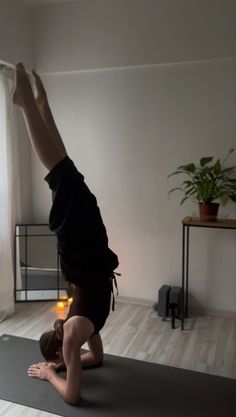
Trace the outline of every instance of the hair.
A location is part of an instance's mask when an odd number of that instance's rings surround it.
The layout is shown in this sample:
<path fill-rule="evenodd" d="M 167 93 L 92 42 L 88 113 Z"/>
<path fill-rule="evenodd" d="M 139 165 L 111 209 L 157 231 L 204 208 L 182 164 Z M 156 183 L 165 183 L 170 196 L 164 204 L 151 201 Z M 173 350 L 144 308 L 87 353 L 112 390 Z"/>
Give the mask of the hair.
<path fill-rule="evenodd" d="M 60 319 L 59 319 L 55 321 L 53 330 L 50 330 L 42 334 L 39 341 L 40 349 L 42 354 L 47 361 L 54 361 L 57 355 L 57 351 L 61 350 L 62 345 L 63 341 L 63 328 L 64 320 Z"/>

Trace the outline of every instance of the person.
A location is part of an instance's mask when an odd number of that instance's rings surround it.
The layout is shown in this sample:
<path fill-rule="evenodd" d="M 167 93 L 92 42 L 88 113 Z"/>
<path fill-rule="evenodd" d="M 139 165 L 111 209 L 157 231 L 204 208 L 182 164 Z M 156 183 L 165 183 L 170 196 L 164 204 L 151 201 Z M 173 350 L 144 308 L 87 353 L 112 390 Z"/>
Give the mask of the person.
<path fill-rule="evenodd" d="M 81 368 L 100 366 L 103 361 L 103 349 L 100 331 L 104 325 L 110 311 L 111 296 L 113 291 L 113 281 L 116 283 L 114 271 L 119 263 L 117 255 L 109 249 L 106 231 L 96 199 L 84 182 L 84 177 L 77 169 L 68 155 L 64 144 L 57 128 L 49 106 L 46 92 L 41 79 L 37 73 L 33 71 L 31 80 L 27 74 L 23 64 L 19 63 L 16 67 L 16 86 L 13 96 L 13 103 L 21 108 L 24 117 L 32 146 L 44 166 L 49 171 L 45 178 L 52 192 L 52 205 L 49 216 L 49 228 L 56 233 L 62 273 L 73 289 L 73 299 L 66 320 L 57 320 L 54 324 L 54 329 L 46 332 L 40 337 L 40 349 L 46 361 L 31 365 L 28 370 L 28 376 L 49 381 L 67 403 L 77 404 L 81 395 Z M 90 350 L 81 355 L 80 351 L 81 347 L 86 341 Z M 66 378 L 59 376 L 58 369 L 66 368 Z M 34 91 L 31 84 L 32 79 L 34 84 Z"/>

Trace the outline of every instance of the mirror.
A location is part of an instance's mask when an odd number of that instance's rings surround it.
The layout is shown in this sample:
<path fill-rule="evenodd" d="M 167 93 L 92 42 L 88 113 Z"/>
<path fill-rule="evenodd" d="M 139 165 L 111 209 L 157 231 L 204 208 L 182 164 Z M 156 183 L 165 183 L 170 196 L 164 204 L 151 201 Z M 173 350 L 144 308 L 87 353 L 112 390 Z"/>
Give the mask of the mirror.
<path fill-rule="evenodd" d="M 22 225 L 16 225 L 15 246 L 15 301 L 25 301 L 54 300 L 58 299 L 62 296 L 67 295 L 66 291 L 68 284 L 64 279 L 59 266 L 59 258 L 57 250 L 57 239 L 55 234 L 51 232 L 47 224 L 26 224 Z"/>

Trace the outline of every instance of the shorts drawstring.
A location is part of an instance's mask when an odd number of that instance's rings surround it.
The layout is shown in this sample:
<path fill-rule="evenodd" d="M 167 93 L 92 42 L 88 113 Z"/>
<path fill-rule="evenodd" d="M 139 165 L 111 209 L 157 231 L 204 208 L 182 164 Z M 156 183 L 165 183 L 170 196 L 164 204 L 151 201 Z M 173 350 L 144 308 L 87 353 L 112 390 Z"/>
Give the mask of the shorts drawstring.
<path fill-rule="evenodd" d="M 119 294 L 118 289 L 117 281 L 116 278 L 116 274 L 117 276 L 121 276 L 121 274 L 120 273 L 113 272 L 111 275 L 110 280 L 111 278 L 111 285 L 112 301 L 112 311 L 116 310 L 115 309 L 115 303 L 114 288 L 113 283 L 114 283 L 116 290 L 116 295 L 118 295 Z"/>

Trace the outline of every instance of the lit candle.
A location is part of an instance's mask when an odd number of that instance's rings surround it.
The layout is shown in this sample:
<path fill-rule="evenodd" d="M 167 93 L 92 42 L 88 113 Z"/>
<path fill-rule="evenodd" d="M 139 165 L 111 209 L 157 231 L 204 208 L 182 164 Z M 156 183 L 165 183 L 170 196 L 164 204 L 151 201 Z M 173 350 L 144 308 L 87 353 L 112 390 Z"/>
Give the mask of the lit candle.
<path fill-rule="evenodd" d="M 59 311 L 64 310 L 65 307 L 64 302 L 57 302 L 56 306 L 57 310 L 61 310 Z"/>
<path fill-rule="evenodd" d="M 63 301 L 67 301 L 68 297 L 66 295 L 62 295 L 58 298 Z"/>
<path fill-rule="evenodd" d="M 74 298 L 68 298 L 68 305 L 70 305 L 72 303 L 73 299 Z"/>
<path fill-rule="evenodd" d="M 59 296 L 60 303 L 61 302 L 63 302 L 65 308 L 68 304 L 67 302 L 68 300 L 68 296 L 66 295 L 63 295 Z"/>

